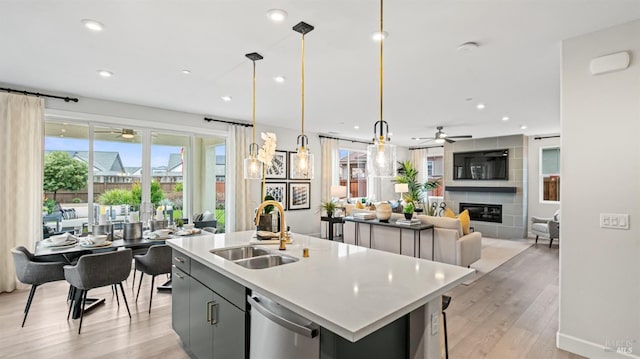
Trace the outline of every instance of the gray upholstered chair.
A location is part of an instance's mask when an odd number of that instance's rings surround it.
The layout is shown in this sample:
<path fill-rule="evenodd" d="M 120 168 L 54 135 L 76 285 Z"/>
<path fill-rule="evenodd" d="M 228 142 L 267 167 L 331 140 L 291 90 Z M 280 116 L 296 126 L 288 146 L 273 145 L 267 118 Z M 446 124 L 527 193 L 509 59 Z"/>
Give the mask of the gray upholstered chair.
<path fill-rule="evenodd" d="M 157 245 L 151 246 L 145 255 L 137 255 L 134 257 L 135 263 L 135 270 L 141 271 L 140 280 L 136 297 L 136 302 L 137 302 L 144 274 L 150 275 L 152 278 L 149 305 L 149 314 L 151 311 L 151 306 L 154 289 L 154 281 L 156 275 L 171 273 L 172 265 L 172 250 L 168 245 L 164 244 L 162 245 Z"/>
<path fill-rule="evenodd" d="M 539 236 L 550 239 L 549 247 L 551 247 L 554 238 L 559 239 L 559 232 L 560 212 L 559 210 L 554 213 L 554 215 L 552 218 L 548 218 L 532 217 L 532 222 L 531 231 L 536 237 L 535 243 L 537 244 Z"/>
<path fill-rule="evenodd" d="M 73 287 L 75 291 L 80 290 L 79 295 L 74 295 L 75 299 L 80 299 L 80 303 L 75 303 L 81 305 L 80 325 L 79 323 L 78 334 L 80 334 L 83 320 L 84 309 L 87 297 L 87 292 L 91 289 L 119 284 L 129 317 L 131 317 L 124 289 L 122 285 L 122 281 L 126 280 L 130 273 L 132 261 L 132 253 L 130 249 L 112 251 L 99 253 L 82 256 L 78 261 L 76 265 L 70 265 L 64 266 L 64 277 Z M 116 298 L 118 294 L 116 289 Z"/>
<path fill-rule="evenodd" d="M 22 323 L 23 328 L 36 290 L 39 285 L 46 283 L 65 279 L 63 268 L 66 262 L 41 262 L 36 260 L 31 252 L 21 245 L 11 250 L 14 261 L 17 278 L 21 282 L 27 284 L 31 284 L 31 288 L 24 311 L 24 315 Z"/>

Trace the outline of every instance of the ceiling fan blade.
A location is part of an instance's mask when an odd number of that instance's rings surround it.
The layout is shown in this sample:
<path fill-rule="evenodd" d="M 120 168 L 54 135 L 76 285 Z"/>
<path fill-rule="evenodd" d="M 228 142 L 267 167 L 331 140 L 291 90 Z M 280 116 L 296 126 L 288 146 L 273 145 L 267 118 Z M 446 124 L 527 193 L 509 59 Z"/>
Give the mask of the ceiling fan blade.
<path fill-rule="evenodd" d="M 449 143 L 454 143 L 457 141 L 452 140 L 451 137 L 445 137 L 444 140 Z M 455 137 L 454 135 L 453 137 Z"/>
<path fill-rule="evenodd" d="M 460 139 L 465 138 L 472 138 L 472 135 L 461 135 L 457 136 L 448 136 L 448 138 L 456 138 Z"/>

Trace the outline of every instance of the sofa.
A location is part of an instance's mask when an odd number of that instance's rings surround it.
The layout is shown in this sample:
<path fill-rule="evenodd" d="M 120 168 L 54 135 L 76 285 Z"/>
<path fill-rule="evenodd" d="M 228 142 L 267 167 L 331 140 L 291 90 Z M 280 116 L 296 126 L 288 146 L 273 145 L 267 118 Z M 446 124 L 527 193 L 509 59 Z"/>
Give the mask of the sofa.
<path fill-rule="evenodd" d="M 481 246 L 482 234 L 478 231 L 464 234 L 460 220 L 456 218 L 438 217 L 423 215 L 414 216 L 423 223 L 434 225 L 435 247 L 435 261 L 467 267 L 481 258 Z M 369 229 L 369 225 L 363 224 L 356 226 L 354 222 L 344 221 L 344 243 L 355 244 L 356 235 L 359 239 L 359 245 L 400 254 L 413 256 L 413 231 L 408 229 L 400 229 L 374 225 Z M 430 259 L 432 255 L 431 248 L 431 236 L 422 234 L 421 237 L 420 258 Z M 392 213 L 391 221 L 403 218 L 403 214 Z M 347 214 L 359 213 L 365 210 L 355 208 Z M 402 238 L 402 253 L 400 253 L 400 238 Z M 356 234 L 356 228 L 360 231 Z"/>
<path fill-rule="evenodd" d="M 57 213 L 53 213 L 44 217 L 43 221 L 45 226 L 57 226 L 57 222 L 60 221 L 60 229 L 69 229 L 82 226 L 84 224 L 89 222 L 89 212 L 87 203 L 71 203 L 67 204 L 60 204 L 60 211 Z M 126 217 L 127 205 L 116 205 L 114 206 L 104 206 L 104 212 L 113 222 L 124 221 Z M 97 204 L 94 204 L 94 215 L 97 219 L 101 211 L 101 206 Z"/>

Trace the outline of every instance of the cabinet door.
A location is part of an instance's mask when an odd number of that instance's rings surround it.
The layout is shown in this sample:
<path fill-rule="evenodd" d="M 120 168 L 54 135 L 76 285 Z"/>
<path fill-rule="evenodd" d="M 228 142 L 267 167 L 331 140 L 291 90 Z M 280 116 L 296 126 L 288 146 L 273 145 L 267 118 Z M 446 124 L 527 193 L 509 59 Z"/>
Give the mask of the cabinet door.
<path fill-rule="evenodd" d="M 213 327 L 213 358 L 245 358 L 245 313 L 241 310 L 214 292 L 214 306 L 212 311 Z"/>
<path fill-rule="evenodd" d="M 178 334 L 182 341 L 184 346 L 189 347 L 190 344 L 189 339 L 189 303 L 190 277 L 178 268 L 174 266 L 172 268 L 172 324 L 174 331 Z"/>
<path fill-rule="evenodd" d="M 213 327 L 210 322 L 211 314 L 211 305 L 213 301 L 213 292 L 198 281 L 192 278 L 190 282 L 190 296 L 189 300 L 190 306 L 190 347 L 193 354 L 200 359 L 211 358 L 213 347 L 212 333 Z"/>

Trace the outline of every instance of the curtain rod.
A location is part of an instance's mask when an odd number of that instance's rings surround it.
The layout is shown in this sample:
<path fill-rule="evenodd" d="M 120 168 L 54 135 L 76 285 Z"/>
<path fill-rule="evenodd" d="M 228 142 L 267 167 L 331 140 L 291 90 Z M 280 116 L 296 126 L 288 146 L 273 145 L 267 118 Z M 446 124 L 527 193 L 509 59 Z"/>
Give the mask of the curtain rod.
<path fill-rule="evenodd" d="M 432 146 L 416 147 L 409 147 L 409 150 L 418 150 L 422 149 L 437 148 L 442 148 L 445 146 L 441 145 L 439 146 Z"/>
<path fill-rule="evenodd" d="M 559 135 L 554 135 L 552 136 L 542 136 L 534 137 L 534 140 L 538 140 L 552 138 L 558 138 L 561 136 Z"/>
<path fill-rule="evenodd" d="M 37 97 L 44 97 L 63 100 L 66 102 L 79 102 L 78 98 L 64 97 L 53 95 L 39 93 L 13 89 L 9 88 L 0 88 L 0 91 L 5 91 L 11 93 L 11 92 L 26 95 L 33 95 Z"/>
<path fill-rule="evenodd" d="M 352 139 L 348 139 L 335 137 L 323 135 L 318 135 L 319 138 L 323 138 L 332 139 L 343 141 L 348 141 L 354 143 L 361 143 L 369 145 L 373 144 L 373 142 L 369 142 L 358 140 Z"/>
<path fill-rule="evenodd" d="M 218 122 L 234 125 L 238 125 L 246 127 L 253 127 L 253 125 L 249 123 L 236 122 L 232 121 L 223 120 L 210 118 L 205 117 L 204 120 L 208 122 L 213 122 L 211 121 Z"/>

